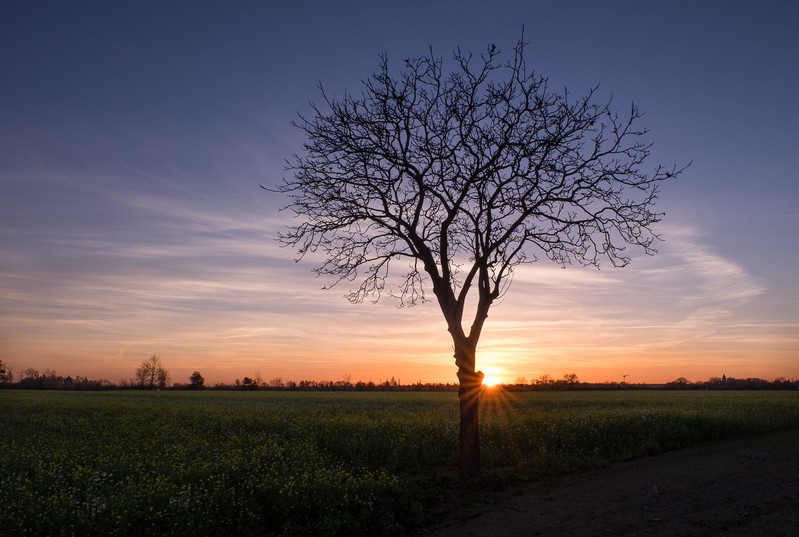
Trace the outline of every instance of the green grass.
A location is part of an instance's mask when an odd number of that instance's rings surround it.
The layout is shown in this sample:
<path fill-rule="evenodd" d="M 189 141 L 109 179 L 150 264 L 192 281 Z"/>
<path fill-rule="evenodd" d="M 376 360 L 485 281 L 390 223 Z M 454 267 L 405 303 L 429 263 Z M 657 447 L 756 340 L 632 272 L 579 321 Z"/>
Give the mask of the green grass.
<path fill-rule="evenodd" d="M 0 535 L 397 535 L 422 522 L 422 507 L 452 484 L 457 452 L 457 402 L 453 393 L 192 392 L 39 392 L 0 390 Z M 506 393 L 485 398 L 482 413 L 482 444 L 485 473 L 496 480 L 536 479 L 674 449 L 705 440 L 799 427 L 799 392 L 690 392 L 604 392 Z"/>

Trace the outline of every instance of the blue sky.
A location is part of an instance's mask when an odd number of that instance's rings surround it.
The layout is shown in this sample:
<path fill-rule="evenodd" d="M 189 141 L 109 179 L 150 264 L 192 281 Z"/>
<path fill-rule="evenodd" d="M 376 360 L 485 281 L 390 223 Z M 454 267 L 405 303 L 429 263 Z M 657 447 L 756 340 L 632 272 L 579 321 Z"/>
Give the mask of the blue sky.
<path fill-rule="evenodd" d="M 428 50 L 448 59 L 456 45 L 479 54 L 490 42 L 509 52 L 525 25 L 529 64 L 555 87 L 567 86 L 577 96 L 596 84 L 621 113 L 635 100 L 654 144 L 651 165 L 693 163 L 683 176 L 664 187 L 659 206 L 667 215 L 659 228 L 665 239 L 656 258 L 637 256 L 627 270 L 564 270 L 541 263 L 519 273 L 506 299 L 492 310 L 478 354 L 478 367 L 510 379 L 575 372 L 585 380 L 665 381 L 682 375 L 694 380 L 717 376 L 799 377 L 799 285 L 796 280 L 799 185 L 797 166 L 799 4 L 785 0 L 755 3 L 680 2 L 291 2 L 9 2 L 0 6 L 0 338 L 0 358 L 18 372 L 27 367 L 114 380 L 127 378 L 149 354 L 160 354 L 178 382 L 198 368 L 211 381 L 228 381 L 258 372 L 265 378 L 342 378 L 455 381 L 449 337 L 434 304 L 399 311 L 391 301 L 353 306 L 341 297 L 346 289 L 323 291 L 307 263 L 293 264 L 293 252 L 278 248 L 273 239 L 288 215 L 276 211 L 285 201 L 258 188 L 284 177 L 284 160 L 300 149 L 303 138 L 289 122 L 319 99 L 318 82 L 334 94 L 360 91 L 360 82 L 376 69 L 379 53 L 387 53 L 392 64 Z"/>

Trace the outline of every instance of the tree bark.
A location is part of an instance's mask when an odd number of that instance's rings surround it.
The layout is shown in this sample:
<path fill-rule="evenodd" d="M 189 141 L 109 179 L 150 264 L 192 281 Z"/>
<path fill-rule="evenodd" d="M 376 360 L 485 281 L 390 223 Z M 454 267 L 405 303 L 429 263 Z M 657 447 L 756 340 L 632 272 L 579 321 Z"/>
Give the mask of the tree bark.
<path fill-rule="evenodd" d="M 459 456 L 458 477 L 461 482 L 466 482 L 478 479 L 480 475 L 479 411 L 479 403 L 483 376 L 482 372 L 474 370 L 475 358 L 475 350 L 469 346 L 456 344 L 455 358 L 460 367 L 457 374 L 459 381 L 460 433 L 459 438 Z"/>

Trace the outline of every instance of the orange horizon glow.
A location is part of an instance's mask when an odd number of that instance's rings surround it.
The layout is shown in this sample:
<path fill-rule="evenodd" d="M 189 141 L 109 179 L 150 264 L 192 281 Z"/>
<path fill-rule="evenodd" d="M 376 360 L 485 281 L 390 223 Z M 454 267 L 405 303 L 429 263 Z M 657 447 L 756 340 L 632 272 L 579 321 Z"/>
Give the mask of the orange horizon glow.
<path fill-rule="evenodd" d="M 312 288 L 317 281 L 303 273 L 293 277 L 307 287 L 278 298 L 290 305 L 295 296 L 312 296 L 319 313 L 280 314 L 254 313 L 228 319 L 198 317 L 192 326 L 170 317 L 155 318 L 155 323 L 137 327 L 68 319 L 59 322 L 5 316 L 7 336 L 0 351 L 0 357 L 17 375 L 27 368 L 54 370 L 58 374 L 108 380 L 115 383 L 132 378 L 136 368 L 153 353 L 159 355 L 176 383 L 186 383 L 191 372 L 200 370 L 208 384 L 231 383 L 246 376 L 264 379 L 336 381 L 348 376 L 353 381 L 380 383 L 393 377 L 404 383 L 457 383 L 452 344 L 440 314 L 433 303 L 399 310 L 390 302 L 350 305 L 334 293 Z M 477 368 L 487 375 L 486 383 L 514 384 L 522 376 L 529 383 L 547 374 L 556 380 L 574 372 L 582 382 L 618 382 L 659 384 L 683 377 L 695 382 L 717 377 L 799 378 L 799 331 L 787 326 L 741 322 L 733 313 L 706 315 L 701 308 L 675 313 L 669 302 L 684 302 L 679 295 L 669 299 L 672 289 L 651 291 L 642 298 L 634 270 L 630 275 L 623 282 L 632 284 L 628 294 L 612 280 L 593 280 L 604 273 L 588 274 L 591 280 L 581 283 L 584 272 L 551 287 L 547 295 L 520 277 L 502 303 L 492 309 L 477 351 Z M 538 309 L 525 305 L 532 295 L 545 304 Z M 621 294 L 612 301 L 605 301 L 608 285 Z M 654 295 L 662 310 L 646 309 Z"/>
<path fill-rule="evenodd" d="M 106 379 L 114 383 L 130 380 L 136 368 L 151 354 L 158 354 L 171 374 L 172 383 L 186 383 L 192 372 L 200 371 L 208 384 L 232 384 L 237 378 L 260 376 L 265 383 L 279 377 L 283 382 L 307 380 L 316 381 L 337 381 L 349 377 L 353 383 L 358 381 L 380 383 L 393 378 L 406 385 L 418 382 L 457 384 L 456 369 L 451 355 L 445 353 L 435 356 L 414 355 L 412 359 L 390 365 L 366 357 L 359 359 L 351 355 L 346 359 L 331 359 L 325 363 L 299 358 L 265 360 L 254 358 L 244 359 L 221 355 L 209 356 L 182 356 L 174 352 L 145 352 L 126 352 L 124 358 L 109 360 L 100 355 L 89 361 L 81 355 L 70 357 L 62 352 L 57 360 L 44 355 L 34 360 L 2 359 L 18 376 L 28 366 L 42 373 L 50 369 L 61 376 L 82 376 L 94 379 Z M 502 370 L 488 363 L 497 361 L 491 356 L 482 356 L 478 349 L 477 368 L 485 372 L 484 385 L 513 384 L 520 380 L 529 385 L 547 375 L 553 380 L 561 380 L 565 374 L 575 373 L 581 382 L 598 383 L 662 384 L 683 376 L 694 383 L 714 377 L 751 378 L 755 377 L 770 380 L 781 377 L 791 380 L 797 378 L 789 364 L 790 353 L 772 355 L 771 359 L 749 360 L 745 351 L 733 357 L 729 354 L 679 355 L 669 351 L 659 354 L 649 353 L 645 358 L 616 355 L 614 361 L 606 361 L 599 355 L 593 359 L 582 356 L 572 357 L 562 354 L 542 358 L 533 363 L 512 363 L 505 359 Z"/>

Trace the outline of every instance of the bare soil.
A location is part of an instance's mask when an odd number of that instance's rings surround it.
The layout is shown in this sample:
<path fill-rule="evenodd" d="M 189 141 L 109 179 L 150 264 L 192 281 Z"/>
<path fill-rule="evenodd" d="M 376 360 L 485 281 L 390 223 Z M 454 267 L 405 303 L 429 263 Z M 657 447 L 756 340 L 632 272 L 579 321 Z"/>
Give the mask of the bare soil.
<path fill-rule="evenodd" d="M 612 466 L 595 471 L 567 476 L 549 483 L 530 484 L 515 490 L 510 498 L 483 510 L 481 514 L 454 511 L 437 525 L 421 532 L 425 537 L 504 536 L 732 536 L 799 537 L 799 431 L 788 431 L 756 437 L 709 443 Z"/>

